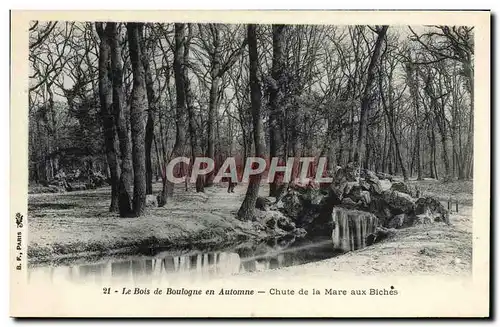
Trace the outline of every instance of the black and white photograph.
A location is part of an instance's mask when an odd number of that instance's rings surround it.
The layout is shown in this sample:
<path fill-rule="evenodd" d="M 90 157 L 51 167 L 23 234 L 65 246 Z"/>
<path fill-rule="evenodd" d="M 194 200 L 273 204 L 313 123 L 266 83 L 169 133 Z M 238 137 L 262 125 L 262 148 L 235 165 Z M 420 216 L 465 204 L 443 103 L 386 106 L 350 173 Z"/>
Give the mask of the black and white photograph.
<path fill-rule="evenodd" d="M 382 278 L 424 276 L 472 282 L 475 263 L 476 218 L 489 225 L 489 216 L 476 217 L 478 191 L 489 191 L 489 185 L 478 185 L 478 161 L 478 151 L 485 151 L 484 160 L 489 162 L 489 151 L 475 137 L 479 129 L 475 96 L 485 95 L 476 89 L 477 41 L 484 38 L 474 24 L 444 24 L 388 23 L 322 24 L 278 20 L 262 23 L 188 19 L 179 22 L 171 12 L 169 21 L 121 19 L 30 20 L 27 27 L 26 90 L 18 90 L 26 104 L 26 162 L 21 164 L 28 184 L 24 211 L 12 211 L 13 226 L 18 228 L 19 270 L 23 271 L 27 288 L 40 282 L 49 288 L 86 287 L 101 298 L 134 295 L 139 307 L 142 296 L 170 295 L 169 303 L 179 297 L 206 297 L 209 292 L 192 286 L 220 282 L 231 286 L 213 289 L 212 297 L 228 296 L 232 302 L 244 297 L 298 296 L 300 288 L 284 287 L 288 278 L 302 277 L 303 294 L 309 280 L 322 277 L 336 283 L 308 291 L 319 302 L 324 295 L 396 299 L 406 293 L 396 282 L 359 290 L 343 287 L 339 276 Z M 238 279 L 282 282 L 277 287 L 243 286 Z M 489 114 L 489 97 L 482 102 L 481 112 Z M 489 12 L 479 16 L 489 29 Z M 489 93 L 488 79 L 481 75 L 483 86 Z"/>

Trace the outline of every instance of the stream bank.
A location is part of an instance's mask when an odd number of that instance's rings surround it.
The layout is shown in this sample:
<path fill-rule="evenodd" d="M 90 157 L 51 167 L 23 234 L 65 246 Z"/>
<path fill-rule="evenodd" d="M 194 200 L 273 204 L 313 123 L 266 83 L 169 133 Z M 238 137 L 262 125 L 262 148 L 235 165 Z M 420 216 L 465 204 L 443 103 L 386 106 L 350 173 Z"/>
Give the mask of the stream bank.
<path fill-rule="evenodd" d="M 116 214 L 108 212 L 110 188 L 53 194 L 29 194 L 28 217 L 29 230 L 28 237 L 28 264 L 53 264 L 74 258 L 123 254 L 147 253 L 159 248 L 205 249 L 218 248 L 245 242 L 258 242 L 280 236 L 271 231 L 264 230 L 252 222 L 243 222 L 236 219 L 235 214 L 244 194 L 244 187 L 237 188 L 235 193 L 228 194 L 225 188 L 217 186 L 207 188 L 205 193 L 196 193 L 192 190 L 186 191 L 182 185 L 175 189 L 174 198 L 163 208 L 149 207 L 145 216 L 138 218 L 121 218 Z M 159 190 L 162 184 L 158 183 L 153 186 Z M 262 194 L 267 191 L 263 187 Z"/>

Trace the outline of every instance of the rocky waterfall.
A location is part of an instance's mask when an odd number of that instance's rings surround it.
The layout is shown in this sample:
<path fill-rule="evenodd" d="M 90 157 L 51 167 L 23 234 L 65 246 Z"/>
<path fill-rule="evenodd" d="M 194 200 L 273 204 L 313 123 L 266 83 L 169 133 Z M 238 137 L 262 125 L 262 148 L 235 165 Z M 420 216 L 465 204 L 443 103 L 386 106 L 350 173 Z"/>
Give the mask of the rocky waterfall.
<path fill-rule="evenodd" d="M 345 252 L 359 249 L 381 241 L 393 234 L 399 229 L 422 224 L 449 223 L 449 213 L 436 198 L 422 194 L 416 186 L 384 173 L 376 173 L 364 169 L 360 171 L 351 163 L 330 173 L 334 180 L 328 184 L 318 184 L 314 182 L 305 185 L 289 184 L 277 198 L 259 198 L 256 204 L 258 210 L 256 220 L 262 223 L 262 228 L 279 236 L 288 234 L 293 236 L 315 238 L 332 237 L 334 248 Z"/>
<path fill-rule="evenodd" d="M 362 248 L 370 244 L 370 238 L 373 239 L 378 225 L 378 218 L 371 213 L 357 210 L 352 210 L 341 208 L 334 208 L 332 215 L 334 226 L 333 225 L 332 237 L 334 248 L 347 252 Z"/>

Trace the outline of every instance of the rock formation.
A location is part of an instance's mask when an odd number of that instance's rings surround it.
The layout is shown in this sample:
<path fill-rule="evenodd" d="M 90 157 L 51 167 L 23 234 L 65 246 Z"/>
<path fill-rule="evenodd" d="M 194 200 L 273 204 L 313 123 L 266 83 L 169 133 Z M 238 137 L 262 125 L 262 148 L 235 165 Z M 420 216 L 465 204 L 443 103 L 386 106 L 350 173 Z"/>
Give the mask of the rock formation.
<path fill-rule="evenodd" d="M 292 233 L 297 229 L 305 230 L 308 236 L 323 236 L 332 235 L 334 246 L 340 250 L 347 251 L 358 249 L 390 235 L 392 230 L 409 227 L 420 224 L 429 224 L 439 222 L 449 223 L 449 213 L 437 199 L 430 197 L 420 197 L 420 191 L 414 185 L 401 181 L 397 181 L 391 176 L 362 169 L 357 177 L 355 167 L 348 165 L 344 168 L 338 167 L 334 173 L 332 184 L 319 186 L 301 186 L 289 184 L 283 194 L 270 205 L 263 198 L 259 203 L 259 208 L 273 212 L 280 212 L 284 217 L 267 222 L 269 227 Z"/>

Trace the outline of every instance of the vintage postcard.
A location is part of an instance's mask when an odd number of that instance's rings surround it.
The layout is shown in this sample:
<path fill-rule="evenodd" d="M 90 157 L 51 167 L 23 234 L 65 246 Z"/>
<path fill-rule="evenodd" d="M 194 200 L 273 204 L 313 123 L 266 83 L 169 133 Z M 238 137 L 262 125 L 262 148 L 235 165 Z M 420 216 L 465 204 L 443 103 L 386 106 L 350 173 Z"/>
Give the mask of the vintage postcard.
<path fill-rule="evenodd" d="M 490 316 L 490 11 L 11 11 L 11 117 L 10 314 L 15 317 L 486 317 Z"/>

